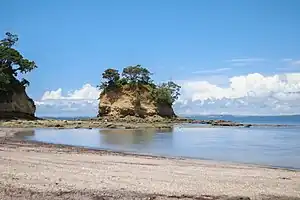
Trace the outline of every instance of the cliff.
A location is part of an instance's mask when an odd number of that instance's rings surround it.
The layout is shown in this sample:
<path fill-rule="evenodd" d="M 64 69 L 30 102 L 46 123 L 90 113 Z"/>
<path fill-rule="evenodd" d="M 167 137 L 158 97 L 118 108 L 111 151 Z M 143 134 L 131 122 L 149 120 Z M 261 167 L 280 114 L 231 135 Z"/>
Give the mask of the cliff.
<path fill-rule="evenodd" d="M 133 116 L 145 118 L 151 116 L 159 116 L 169 118 L 177 117 L 176 116 L 171 105 L 166 104 L 156 103 L 151 93 L 151 88 L 146 86 L 136 89 L 130 88 L 127 84 L 121 88 L 100 93 L 100 97 L 98 117 L 107 117 L 120 118 L 128 116 Z"/>
<path fill-rule="evenodd" d="M 35 119 L 35 114 L 36 108 L 33 100 L 29 98 L 25 91 L 25 87 L 20 85 L 17 86 L 13 88 L 12 88 L 8 91 L 1 91 L 0 94 L 0 119 Z"/>
<path fill-rule="evenodd" d="M 25 58 L 18 50 L 14 48 L 19 39 L 17 35 L 6 31 L 4 39 L 0 39 L 0 119 L 35 119 L 35 116 L 34 116 L 36 108 L 34 104 L 33 100 L 28 97 L 24 88 L 29 85 L 29 81 L 24 78 L 20 79 L 19 74 L 25 74 L 31 71 L 37 67 L 34 61 L 29 60 Z"/>

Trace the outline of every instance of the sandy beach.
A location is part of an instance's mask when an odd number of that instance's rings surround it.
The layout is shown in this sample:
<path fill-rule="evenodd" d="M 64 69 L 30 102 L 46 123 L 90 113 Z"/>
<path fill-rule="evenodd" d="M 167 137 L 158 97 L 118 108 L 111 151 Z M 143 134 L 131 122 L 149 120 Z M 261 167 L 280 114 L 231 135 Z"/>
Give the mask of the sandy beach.
<path fill-rule="evenodd" d="M 300 199 L 300 172 L 286 169 L 274 169 L 253 165 L 235 164 L 211 161 L 138 155 L 87 149 L 62 145 L 55 145 L 42 143 L 23 141 L 13 137 L 15 133 L 23 129 L 0 128 L 0 199 L 6 200 L 11 199 L 89 199 L 93 200 L 100 199 L 271 199 Z"/>

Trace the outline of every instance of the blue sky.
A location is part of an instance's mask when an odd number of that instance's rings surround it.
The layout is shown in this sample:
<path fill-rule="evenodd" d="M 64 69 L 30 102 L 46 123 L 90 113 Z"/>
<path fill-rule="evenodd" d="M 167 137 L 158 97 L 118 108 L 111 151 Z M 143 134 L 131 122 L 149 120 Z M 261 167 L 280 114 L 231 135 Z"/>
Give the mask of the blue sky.
<path fill-rule="evenodd" d="M 197 92 L 202 92 L 200 80 L 222 89 L 230 88 L 231 78 L 242 76 L 248 78 L 252 74 L 259 74 L 266 79 L 260 79 L 262 85 L 270 77 L 279 76 L 277 88 L 265 88 L 265 90 L 280 93 L 297 94 L 300 80 L 300 37 L 300 1 L 294 0 L 283 1 L 279 0 L 245 0 L 209 1 L 187 0 L 183 1 L 159 0 L 146 1 L 130 0 L 125 1 L 117 0 L 104 1 L 95 0 L 83 1 L 75 0 L 53 1 L 27 0 L 29 1 L 11 0 L 2 2 L 0 17 L 0 29 L 3 34 L 8 31 L 18 34 L 20 39 L 17 47 L 26 57 L 36 61 L 39 68 L 27 76 L 31 83 L 28 92 L 31 97 L 38 102 L 45 100 L 72 101 L 74 91 L 84 89 L 84 85 L 89 83 L 90 97 L 81 96 L 82 99 L 91 99 L 91 93 L 95 93 L 94 87 L 99 84 L 102 71 L 109 67 L 122 68 L 129 65 L 140 64 L 154 72 L 154 80 L 161 81 L 169 79 L 176 80 L 186 86 L 184 93 L 189 93 L 181 98 L 182 102 L 191 100 L 193 102 L 206 100 L 206 97 L 197 98 Z M 234 94 L 217 97 L 213 94 L 218 90 L 211 89 L 208 95 L 209 100 L 216 101 L 222 101 L 249 97 Z M 60 88 L 62 92 L 54 97 L 49 96 L 42 98 L 45 93 L 52 94 Z M 38 106 L 38 110 L 47 115 L 47 109 L 42 106 Z M 287 86 L 278 89 L 283 78 Z M 237 108 L 229 108 L 228 112 L 235 113 Z M 198 105 L 199 112 L 205 108 Z M 195 90 L 188 90 L 193 87 L 199 88 Z M 299 101 L 299 95 L 293 98 Z M 191 87 L 189 83 L 197 84 Z M 71 102 L 63 104 L 69 106 Z M 257 87 L 251 90 L 257 91 Z"/>

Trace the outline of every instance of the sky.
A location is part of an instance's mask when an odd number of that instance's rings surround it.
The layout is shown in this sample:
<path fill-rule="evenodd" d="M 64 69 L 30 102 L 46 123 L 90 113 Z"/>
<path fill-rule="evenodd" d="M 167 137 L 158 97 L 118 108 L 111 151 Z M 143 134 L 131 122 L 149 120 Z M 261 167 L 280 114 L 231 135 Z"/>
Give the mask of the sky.
<path fill-rule="evenodd" d="M 107 68 L 121 69 L 130 65 L 140 64 L 153 72 L 153 79 L 157 82 L 172 80 L 182 86 L 181 96 L 174 106 L 177 114 L 222 114 L 265 115 L 300 114 L 300 106 L 300 0 L 242 0 L 212 0 L 208 1 L 190 0 L 153 0 L 149 1 L 131 0 L 122 1 L 118 0 L 67 0 L 61 1 L 19 0 L 1 1 L 0 23 L 0 35 L 8 31 L 18 34 L 19 40 L 16 48 L 27 58 L 37 62 L 38 68 L 25 76 L 32 83 L 27 90 L 28 94 L 37 103 L 37 116 L 96 116 L 99 92 L 96 87 L 101 81 L 101 73 Z"/>

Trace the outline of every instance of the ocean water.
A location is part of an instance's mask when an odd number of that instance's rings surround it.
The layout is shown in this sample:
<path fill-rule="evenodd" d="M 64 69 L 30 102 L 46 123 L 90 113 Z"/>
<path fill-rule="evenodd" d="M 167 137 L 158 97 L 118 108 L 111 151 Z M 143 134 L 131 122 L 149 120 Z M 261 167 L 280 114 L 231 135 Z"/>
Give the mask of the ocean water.
<path fill-rule="evenodd" d="M 260 124 L 275 124 L 294 125 L 300 125 L 300 115 L 292 115 L 272 116 L 242 116 L 224 115 L 197 115 L 193 116 L 187 116 L 185 117 L 194 119 L 203 120 L 209 120 L 214 119 L 225 120 L 243 123 Z"/>
<path fill-rule="evenodd" d="M 101 149 L 106 149 L 119 151 L 168 156 L 176 156 L 192 158 L 255 164 L 296 169 L 300 169 L 300 130 L 298 126 L 282 127 L 261 127 L 245 128 L 241 127 L 215 128 L 195 127 L 187 125 L 188 126 L 178 126 L 172 129 L 163 131 L 145 130 L 97 129 L 37 129 L 31 132 L 24 132 L 20 137 L 27 140 L 31 140 L 62 144 L 66 144 Z"/>

